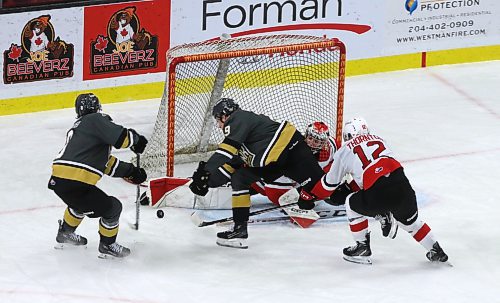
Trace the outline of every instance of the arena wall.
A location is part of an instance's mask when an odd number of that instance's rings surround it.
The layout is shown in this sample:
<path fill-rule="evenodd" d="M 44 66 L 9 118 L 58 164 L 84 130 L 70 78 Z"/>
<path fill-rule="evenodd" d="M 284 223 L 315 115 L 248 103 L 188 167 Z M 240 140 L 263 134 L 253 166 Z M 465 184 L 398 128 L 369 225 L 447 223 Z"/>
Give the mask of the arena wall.
<path fill-rule="evenodd" d="M 500 60 L 500 8 L 494 0 L 432 0 L 428 1 L 402 0 L 369 1 L 357 0 L 323 0 L 317 1 L 285 0 L 251 0 L 243 2 L 236 0 L 153 0 L 25 12 L 0 15 L 0 24 L 4 30 L 0 42 L 2 53 L 0 57 L 1 75 L 0 115 L 24 113 L 72 107 L 77 93 L 92 91 L 99 96 L 103 103 L 107 103 L 160 98 L 163 92 L 166 66 L 165 55 L 168 49 L 176 45 L 212 39 L 226 32 L 234 37 L 286 33 L 306 34 L 340 38 L 345 43 L 347 50 L 347 76 L 351 76 L 440 65 L 495 60 Z M 32 34 L 38 23 L 44 34 L 39 37 Z M 127 19 L 128 27 L 116 25 L 119 17 Z M 135 35 L 131 41 L 126 39 L 132 31 Z"/>

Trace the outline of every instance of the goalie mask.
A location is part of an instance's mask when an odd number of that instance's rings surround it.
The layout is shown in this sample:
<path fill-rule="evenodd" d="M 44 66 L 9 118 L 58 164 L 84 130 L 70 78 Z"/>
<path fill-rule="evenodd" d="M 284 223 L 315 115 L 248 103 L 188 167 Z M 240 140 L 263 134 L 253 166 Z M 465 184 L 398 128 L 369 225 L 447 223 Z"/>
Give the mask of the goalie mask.
<path fill-rule="evenodd" d="M 345 123 L 343 131 L 343 137 L 344 141 L 347 141 L 359 135 L 367 135 L 370 133 L 366 123 L 365 119 L 361 118 L 362 117 L 358 117 L 350 120 Z"/>
<path fill-rule="evenodd" d="M 323 122 L 313 122 L 307 126 L 305 133 L 305 140 L 307 144 L 313 152 L 318 152 L 328 144 L 329 134 L 329 129 L 327 125 Z"/>
<path fill-rule="evenodd" d="M 92 93 L 85 93 L 77 96 L 75 103 L 75 109 L 77 114 L 77 118 L 79 118 L 85 115 L 92 113 L 96 113 L 101 111 L 101 105 L 98 98 Z"/>
<path fill-rule="evenodd" d="M 238 109 L 239 109 L 239 104 L 235 103 L 233 99 L 229 98 L 221 98 L 216 104 L 213 108 L 212 114 L 214 118 L 220 120 L 223 115 L 228 116 Z"/>

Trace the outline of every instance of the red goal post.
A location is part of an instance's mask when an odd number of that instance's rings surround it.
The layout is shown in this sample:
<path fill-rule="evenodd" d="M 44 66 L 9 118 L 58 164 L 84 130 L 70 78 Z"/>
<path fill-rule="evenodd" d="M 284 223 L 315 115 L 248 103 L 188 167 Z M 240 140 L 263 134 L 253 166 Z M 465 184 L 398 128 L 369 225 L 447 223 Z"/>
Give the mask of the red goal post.
<path fill-rule="evenodd" d="M 323 121 L 330 126 L 331 135 L 339 145 L 341 141 L 345 71 L 345 46 L 340 40 L 314 36 L 294 35 L 270 35 L 241 38 L 230 38 L 180 45 L 169 50 L 167 54 L 167 77 L 164 92 L 151 138 L 145 152 L 141 157 L 142 166 L 147 170 L 149 177 L 174 176 L 174 163 L 199 160 L 208 157 L 207 153 L 216 148 L 223 138 L 222 132 L 216 128 L 211 113 L 212 107 L 220 97 L 231 97 L 244 109 L 267 115 L 276 121 L 285 120 L 291 121 L 301 132 L 312 121 Z"/>

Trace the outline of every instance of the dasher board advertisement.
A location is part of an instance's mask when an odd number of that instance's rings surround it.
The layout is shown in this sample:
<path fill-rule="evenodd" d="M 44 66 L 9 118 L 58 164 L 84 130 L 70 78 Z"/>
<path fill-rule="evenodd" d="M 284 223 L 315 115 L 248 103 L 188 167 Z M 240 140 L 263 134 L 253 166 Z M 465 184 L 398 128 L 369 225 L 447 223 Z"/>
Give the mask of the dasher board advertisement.
<path fill-rule="evenodd" d="M 381 29 L 384 33 L 384 49 L 381 55 L 386 55 L 418 52 L 500 44 L 500 8 L 498 1 L 490 0 L 450 0 L 446 1 L 440 0 L 407 0 L 400 1 L 402 5 L 387 5 L 386 10 L 388 14 L 385 24 Z"/>
<path fill-rule="evenodd" d="M 361 59 L 434 50 L 500 44 L 500 22 L 499 5 L 493 0 L 452 0 L 448 1 L 438 0 L 389 0 L 381 1 L 345 0 L 254 0 L 241 1 L 236 0 L 173 0 L 171 18 L 171 46 L 218 37 L 224 32 L 235 36 L 279 33 L 308 34 L 340 38 L 346 45 L 348 59 Z"/>
<path fill-rule="evenodd" d="M 160 72 L 165 72 L 165 54 L 169 45 L 168 35 L 169 11 L 168 1 L 138 1 L 136 2 L 127 2 L 118 4 L 86 7 L 84 11 L 84 61 L 90 64 L 83 64 L 83 80 L 88 80 Z"/>

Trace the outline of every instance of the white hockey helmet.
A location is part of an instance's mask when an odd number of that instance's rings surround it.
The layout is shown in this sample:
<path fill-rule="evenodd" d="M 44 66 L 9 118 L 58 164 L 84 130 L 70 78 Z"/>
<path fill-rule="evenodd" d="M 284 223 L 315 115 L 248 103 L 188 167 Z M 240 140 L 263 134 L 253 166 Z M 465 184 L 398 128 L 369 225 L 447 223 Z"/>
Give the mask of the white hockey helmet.
<path fill-rule="evenodd" d="M 359 135 L 366 135 L 370 133 L 366 122 L 364 118 L 358 117 L 356 117 L 346 122 L 343 129 L 343 137 L 344 141 L 347 141 Z"/>

